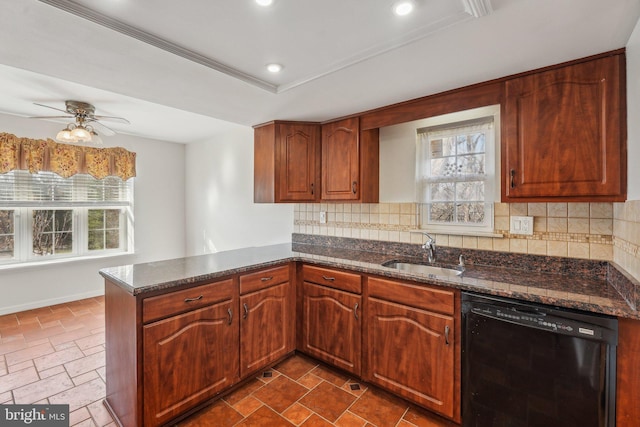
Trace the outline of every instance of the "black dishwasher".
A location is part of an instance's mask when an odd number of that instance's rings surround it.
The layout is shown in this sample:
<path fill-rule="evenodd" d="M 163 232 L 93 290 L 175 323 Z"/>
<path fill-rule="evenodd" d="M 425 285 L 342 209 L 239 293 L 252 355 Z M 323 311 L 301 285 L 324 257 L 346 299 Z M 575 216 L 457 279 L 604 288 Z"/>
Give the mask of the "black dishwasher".
<path fill-rule="evenodd" d="M 463 333 L 462 354 L 462 418 L 464 427 L 615 427 L 615 377 L 617 333 L 617 319 L 613 317 L 495 297 L 463 293 L 462 300 Z"/>

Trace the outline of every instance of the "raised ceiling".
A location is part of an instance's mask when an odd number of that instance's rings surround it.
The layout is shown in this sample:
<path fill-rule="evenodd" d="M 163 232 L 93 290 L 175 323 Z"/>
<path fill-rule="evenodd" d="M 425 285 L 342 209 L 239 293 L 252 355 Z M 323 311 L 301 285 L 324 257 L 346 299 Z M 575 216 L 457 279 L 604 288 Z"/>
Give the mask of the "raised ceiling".
<path fill-rule="evenodd" d="M 640 14 L 640 0 L 455 0 L 417 0 L 414 14 L 401 18 L 392 14 L 393 0 L 276 0 L 270 8 L 259 7 L 253 0 L 191 0 L 187 3 L 168 0 L 0 0 L 0 72 L 0 91 L 10 96 L 0 97 L 0 111 L 22 115 L 43 115 L 31 103 L 61 103 L 66 99 L 78 99 L 107 107 L 103 114 L 129 117 L 133 124 L 117 131 L 182 142 L 199 139 L 226 126 L 225 121 L 249 126 L 272 119 L 323 120 L 625 46 Z M 202 132 L 181 138 L 162 131 L 191 112 L 203 124 Z M 469 12 L 472 6 L 491 6 L 492 14 L 475 18 Z M 277 76 L 266 71 L 265 65 L 273 61 L 285 65 Z M 134 109 L 140 117 L 130 117 Z"/>

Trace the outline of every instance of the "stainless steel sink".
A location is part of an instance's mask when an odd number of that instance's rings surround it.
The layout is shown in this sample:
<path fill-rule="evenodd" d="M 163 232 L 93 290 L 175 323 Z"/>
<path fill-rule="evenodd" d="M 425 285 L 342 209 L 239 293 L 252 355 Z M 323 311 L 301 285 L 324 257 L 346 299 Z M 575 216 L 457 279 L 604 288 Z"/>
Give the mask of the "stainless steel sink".
<path fill-rule="evenodd" d="M 452 277 L 461 275 L 463 271 L 454 269 L 422 264 L 416 263 L 396 261 L 389 261 L 382 264 L 383 266 L 406 272 L 428 275 Z"/>

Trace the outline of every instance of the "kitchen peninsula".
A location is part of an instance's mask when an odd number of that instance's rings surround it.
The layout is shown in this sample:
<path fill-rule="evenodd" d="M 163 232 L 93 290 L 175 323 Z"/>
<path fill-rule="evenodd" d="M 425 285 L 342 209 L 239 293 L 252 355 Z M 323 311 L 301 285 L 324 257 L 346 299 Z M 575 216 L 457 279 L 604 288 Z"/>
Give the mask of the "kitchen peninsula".
<path fill-rule="evenodd" d="M 627 350 L 629 331 L 637 334 L 640 315 L 635 309 L 635 284 L 624 277 L 613 265 L 606 262 L 525 255 L 529 271 L 500 267 L 511 264 L 506 258 L 520 255 L 440 247 L 439 261 L 451 265 L 462 252 L 466 260 L 466 270 L 459 276 L 408 273 L 380 265 L 390 260 L 423 261 L 420 245 L 395 244 L 376 252 L 370 242 L 343 238 L 307 239 L 305 235 L 294 235 L 294 243 L 245 249 L 151 263 L 110 268 L 100 271 L 106 280 L 107 405 L 125 427 L 162 425 L 188 414 L 257 372 L 299 351 L 330 364 L 460 423 L 460 291 L 468 291 L 617 316 L 621 321 L 618 366 L 618 375 L 626 377 L 618 382 L 618 415 L 625 416 L 625 397 L 639 376 Z M 428 339 L 429 351 L 418 366 L 397 366 L 403 352 L 415 354 L 410 339 L 399 354 L 389 355 L 374 344 L 380 335 L 375 315 L 389 306 L 403 309 L 397 316 L 428 315 L 421 320 L 430 332 Z M 416 368 L 440 373 L 432 384 L 415 384 Z M 396 362 L 396 370 L 387 372 Z"/>

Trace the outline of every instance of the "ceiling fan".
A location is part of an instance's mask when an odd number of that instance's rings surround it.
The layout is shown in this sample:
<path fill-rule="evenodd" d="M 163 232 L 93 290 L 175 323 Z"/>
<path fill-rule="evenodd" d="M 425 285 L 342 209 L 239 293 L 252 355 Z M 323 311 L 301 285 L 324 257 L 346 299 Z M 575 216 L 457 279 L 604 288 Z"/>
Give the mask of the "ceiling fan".
<path fill-rule="evenodd" d="M 91 104 L 85 102 L 72 100 L 65 100 L 65 110 L 40 103 L 33 103 L 36 105 L 49 108 L 66 114 L 62 116 L 38 116 L 29 118 L 42 119 L 74 119 L 76 123 L 70 123 L 62 130 L 57 134 L 55 139 L 60 142 L 73 143 L 78 143 L 89 142 L 95 145 L 102 145 L 102 140 L 96 131 L 96 127 L 103 134 L 109 136 L 115 135 L 115 131 L 99 121 L 111 121 L 126 124 L 131 124 L 127 119 L 120 117 L 97 115 L 95 113 L 95 107 Z"/>

